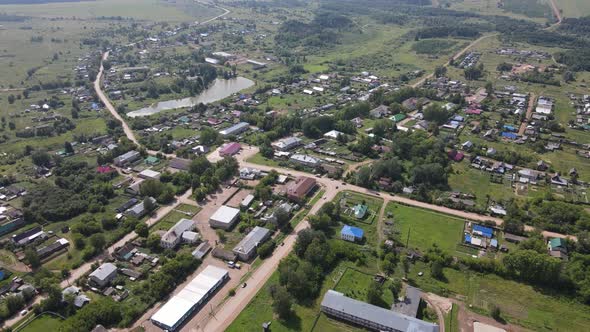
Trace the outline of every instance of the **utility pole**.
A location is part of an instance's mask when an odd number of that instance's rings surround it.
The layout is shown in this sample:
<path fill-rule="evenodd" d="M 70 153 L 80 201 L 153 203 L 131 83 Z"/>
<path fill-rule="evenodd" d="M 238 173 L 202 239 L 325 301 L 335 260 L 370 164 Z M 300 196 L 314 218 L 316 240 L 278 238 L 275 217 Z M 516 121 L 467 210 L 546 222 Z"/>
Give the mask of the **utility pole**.
<path fill-rule="evenodd" d="M 411 227 L 410 227 L 408 231 L 408 234 L 406 244 L 406 248 L 408 248 L 409 240 L 410 239 Z"/>

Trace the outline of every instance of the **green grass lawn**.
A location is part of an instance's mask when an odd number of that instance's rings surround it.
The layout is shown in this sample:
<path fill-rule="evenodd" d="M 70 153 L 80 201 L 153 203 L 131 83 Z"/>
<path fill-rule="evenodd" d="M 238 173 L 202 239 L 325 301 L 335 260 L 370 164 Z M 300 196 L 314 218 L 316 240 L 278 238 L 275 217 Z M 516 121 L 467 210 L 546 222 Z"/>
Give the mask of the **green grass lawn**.
<path fill-rule="evenodd" d="M 179 220 L 184 218 L 187 219 L 192 217 L 176 210 L 173 210 L 167 214 L 150 228 L 150 232 L 154 232 L 162 230 L 162 231 L 166 231 L 176 224 Z"/>
<path fill-rule="evenodd" d="M 337 284 L 334 289 L 335 290 L 349 297 L 366 302 L 367 300 L 367 292 L 370 286 L 373 282 L 373 275 L 356 269 L 348 268 L 344 273 Z M 393 294 L 388 290 L 389 282 L 383 283 L 382 307 L 389 309 L 393 303 Z"/>
<path fill-rule="evenodd" d="M 18 332 L 41 332 L 54 331 L 58 331 L 62 323 L 62 319 L 53 316 L 48 314 L 41 315 L 36 318 L 30 323 Z"/>
<path fill-rule="evenodd" d="M 424 252 L 434 244 L 451 254 L 455 254 L 456 250 L 456 245 L 460 242 L 462 237 L 463 223 L 461 219 L 456 218 L 426 210 L 390 203 L 386 208 L 386 214 L 393 213 L 394 229 L 399 232 L 399 239 L 405 244 L 410 233 L 408 247 L 412 248 L 416 248 Z"/>
<path fill-rule="evenodd" d="M 576 302 L 570 299 L 554 296 L 535 287 L 502 278 L 492 274 L 485 275 L 468 271 L 460 271 L 448 268 L 444 268 L 444 274 L 447 280 L 443 282 L 431 277 L 429 265 L 418 261 L 416 264 L 412 265 L 408 277 L 410 282 L 425 291 L 432 292 L 446 296 L 455 296 L 460 298 L 468 305 L 472 305 L 474 311 L 484 314 L 488 314 L 490 305 L 494 304 L 500 307 L 503 317 L 508 321 L 535 331 L 583 331 L 590 323 L 590 312 L 585 305 Z M 402 274 L 400 266 L 396 272 L 396 276 Z M 425 273 L 422 277 L 418 276 L 418 272 Z"/>
<path fill-rule="evenodd" d="M 246 307 L 226 330 L 226 332 L 232 332 L 253 331 L 258 330 L 263 322 L 272 321 L 272 332 L 299 331 L 311 331 L 316 319 L 320 312 L 320 304 L 325 293 L 330 289 L 334 289 L 341 276 L 346 275 L 349 266 L 354 266 L 349 262 L 342 262 L 327 275 L 320 291 L 320 295 L 308 305 L 303 306 L 298 304 L 293 304 L 293 316 L 287 321 L 281 321 L 274 316 L 272 310 L 272 299 L 268 290 L 269 285 L 278 284 L 278 272 L 275 272 Z M 361 331 L 347 325 L 330 320 L 326 323 L 320 318 L 318 325 L 312 331 Z M 323 323 L 333 327 L 329 329 L 322 329 Z M 338 329 L 341 325 L 344 329 Z"/>
<path fill-rule="evenodd" d="M 453 304 L 452 307 L 451 311 L 447 314 L 446 314 L 444 318 L 445 326 L 445 331 L 452 332 L 459 332 L 458 312 L 459 308 L 456 304 Z"/>
<path fill-rule="evenodd" d="M 266 158 L 264 157 L 259 153 L 258 153 L 246 160 L 249 162 L 257 164 L 270 166 L 273 167 L 277 167 L 280 165 L 275 160 Z"/>
<path fill-rule="evenodd" d="M 459 163 L 453 163 L 452 167 L 454 172 L 449 175 L 449 184 L 452 190 L 464 193 L 474 194 L 476 197 L 476 201 L 480 207 L 484 207 L 487 202 L 487 198 L 486 195 L 489 195 L 491 200 L 498 201 L 514 197 L 514 192 L 507 180 L 502 184 L 495 183 L 490 181 L 490 173 L 472 168 L 469 164 L 469 160 L 465 160 Z"/>
<path fill-rule="evenodd" d="M 563 17 L 580 17 L 590 15 L 590 2 L 586 0 L 556 0 L 557 5 L 563 12 Z"/>

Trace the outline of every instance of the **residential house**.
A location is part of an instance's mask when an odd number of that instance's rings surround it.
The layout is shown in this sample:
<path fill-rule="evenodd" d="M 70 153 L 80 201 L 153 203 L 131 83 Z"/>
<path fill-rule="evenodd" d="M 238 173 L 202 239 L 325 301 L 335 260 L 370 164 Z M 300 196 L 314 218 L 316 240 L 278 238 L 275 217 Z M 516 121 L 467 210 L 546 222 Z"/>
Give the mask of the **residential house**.
<path fill-rule="evenodd" d="M 552 257 L 558 258 L 562 260 L 568 260 L 568 256 L 567 249 L 565 242 L 565 240 L 561 238 L 553 238 L 548 241 L 547 246 L 549 253 Z"/>
<path fill-rule="evenodd" d="M 331 130 L 323 135 L 324 137 L 334 139 L 339 139 L 337 138 L 341 135 L 345 135 L 345 134 L 336 130 Z"/>
<path fill-rule="evenodd" d="M 194 230 L 196 226 L 193 220 L 183 218 L 179 221 L 164 234 L 161 238 L 160 245 L 164 248 L 168 249 L 172 249 L 176 247 L 182 240 L 183 233 Z"/>
<path fill-rule="evenodd" d="M 388 106 L 382 105 L 379 106 L 371 110 L 370 113 L 371 117 L 379 119 L 386 116 L 390 114 L 390 110 Z"/>
<path fill-rule="evenodd" d="M 122 167 L 126 167 L 132 163 L 142 158 L 138 151 L 133 150 L 119 156 L 115 158 L 114 159 L 113 163 L 117 166 Z"/>
<path fill-rule="evenodd" d="M 125 215 L 137 218 L 141 218 L 142 217 L 151 211 L 146 210 L 144 203 L 144 201 L 143 200 L 126 211 L 125 210 Z M 152 197 L 148 197 L 153 206 L 156 204 L 156 200 Z"/>
<path fill-rule="evenodd" d="M 300 154 L 295 154 L 290 157 L 290 161 L 296 163 L 301 164 L 305 166 L 312 167 L 314 168 L 319 166 L 321 162 L 319 161 L 321 160 L 317 158 L 312 156 Z"/>
<path fill-rule="evenodd" d="M 114 264 L 110 263 L 104 263 L 95 270 L 89 275 L 89 282 L 101 288 L 105 287 L 108 284 L 113 280 L 114 280 L 117 274 L 117 268 Z"/>

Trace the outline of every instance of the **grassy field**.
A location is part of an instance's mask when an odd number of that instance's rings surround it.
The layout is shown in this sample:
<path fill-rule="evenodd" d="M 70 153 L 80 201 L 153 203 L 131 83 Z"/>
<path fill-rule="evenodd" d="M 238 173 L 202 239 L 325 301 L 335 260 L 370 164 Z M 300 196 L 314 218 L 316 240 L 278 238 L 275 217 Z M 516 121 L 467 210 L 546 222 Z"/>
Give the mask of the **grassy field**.
<path fill-rule="evenodd" d="M 12 14 L 50 18 L 63 17 L 74 17 L 78 19 L 86 19 L 100 17 L 113 17 L 117 16 L 139 20 L 164 21 L 170 22 L 197 21 L 203 18 L 212 17 L 221 13 L 221 10 L 215 8 L 202 5 L 196 2 L 186 0 L 182 0 L 171 2 L 159 0 L 99 0 L 95 1 L 63 2 L 29 5 L 0 5 L 0 12 L 4 12 Z"/>
<path fill-rule="evenodd" d="M 460 242 L 462 237 L 463 223 L 461 219 L 456 218 L 426 210 L 390 203 L 386 208 L 386 214 L 393 213 L 394 229 L 399 232 L 399 238 L 405 245 L 409 233 L 410 235 L 408 245 L 411 248 L 416 248 L 424 252 L 434 244 L 451 254 L 455 254 L 456 245 Z"/>
<path fill-rule="evenodd" d="M 278 167 L 279 166 L 278 162 L 277 162 L 272 159 L 270 159 L 266 158 L 259 153 L 258 153 L 248 159 L 247 158 L 247 162 L 274 167 Z"/>
<path fill-rule="evenodd" d="M 410 282 L 424 290 L 446 295 L 453 295 L 463 300 L 468 305 L 472 305 L 474 311 L 485 314 L 489 312 L 490 305 L 494 304 L 500 306 L 504 318 L 510 322 L 535 331 L 584 331 L 590 322 L 590 313 L 585 306 L 569 299 L 557 297 L 545 292 L 544 290 L 510 280 L 503 279 L 495 275 L 484 275 L 467 271 L 460 271 L 444 268 L 444 274 L 446 278 L 446 282 L 435 280 L 430 275 L 430 269 L 427 264 L 419 262 L 411 267 L 409 275 Z M 421 277 L 417 276 L 419 271 L 425 274 Z"/>
<path fill-rule="evenodd" d="M 175 209 L 170 212 L 156 223 L 150 228 L 150 232 L 161 231 L 166 231 L 176 224 L 181 218 L 190 219 L 201 209 L 198 207 L 186 204 L 181 204 Z"/>
<path fill-rule="evenodd" d="M 590 2 L 586 0 L 556 0 L 557 5 L 562 11 L 562 15 L 565 17 L 580 17 L 590 15 Z"/>
<path fill-rule="evenodd" d="M 459 163 L 454 163 L 452 167 L 454 172 L 449 175 L 449 184 L 453 191 L 459 191 L 463 193 L 468 193 L 476 195 L 476 201 L 480 206 L 484 207 L 487 202 L 488 204 L 486 195 L 489 195 L 491 200 L 498 201 L 510 198 L 514 196 L 514 191 L 510 186 L 510 182 L 506 180 L 501 184 L 491 182 L 489 173 L 471 168 L 467 160 Z"/>
<path fill-rule="evenodd" d="M 30 323 L 25 327 L 18 332 L 39 332 L 54 331 L 58 331 L 61 324 L 62 319 L 46 314 L 36 318 Z"/>
<path fill-rule="evenodd" d="M 504 10 L 518 14 L 524 15 L 530 17 L 543 17 L 552 18 L 552 10 L 547 0 L 503 0 L 503 6 Z"/>

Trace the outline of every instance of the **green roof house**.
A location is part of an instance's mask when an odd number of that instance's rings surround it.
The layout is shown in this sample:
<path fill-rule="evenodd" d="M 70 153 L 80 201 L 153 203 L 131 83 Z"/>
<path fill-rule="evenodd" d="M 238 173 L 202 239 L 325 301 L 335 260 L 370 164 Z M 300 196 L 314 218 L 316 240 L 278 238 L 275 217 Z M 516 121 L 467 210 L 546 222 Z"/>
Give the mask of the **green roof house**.
<path fill-rule="evenodd" d="M 160 159 L 156 157 L 152 156 L 150 156 L 145 159 L 145 163 L 149 165 L 154 165 L 160 162 Z"/>
<path fill-rule="evenodd" d="M 561 238 L 553 238 L 549 240 L 548 245 L 548 249 L 551 251 L 560 250 L 557 248 L 565 249 L 565 241 Z"/>
<path fill-rule="evenodd" d="M 360 204 L 358 204 L 353 207 L 353 209 L 355 218 L 360 219 L 364 218 L 368 209 L 368 206 Z"/>
<path fill-rule="evenodd" d="M 390 117 L 390 120 L 394 121 L 396 123 L 401 121 L 405 119 L 406 117 L 406 115 L 404 114 L 398 113 L 400 114 L 396 114 Z"/>

